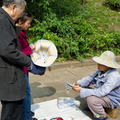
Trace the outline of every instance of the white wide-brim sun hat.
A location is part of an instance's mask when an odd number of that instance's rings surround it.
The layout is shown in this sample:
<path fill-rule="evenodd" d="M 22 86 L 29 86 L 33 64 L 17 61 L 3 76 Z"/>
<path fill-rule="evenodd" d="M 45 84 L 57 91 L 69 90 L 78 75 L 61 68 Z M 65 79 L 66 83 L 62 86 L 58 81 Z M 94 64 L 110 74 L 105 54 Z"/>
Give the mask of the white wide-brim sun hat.
<path fill-rule="evenodd" d="M 35 47 L 35 50 L 34 48 L 32 55 L 31 53 L 31 58 L 34 64 L 42 67 L 47 67 L 51 66 L 58 56 L 58 54 L 56 46 L 52 42 L 48 40 L 41 39 L 39 40 L 38 41 L 34 43 Z"/>
<path fill-rule="evenodd" d="M 120 68 L 120 66 L 115 60 L 115 54 L 113 52 L 109 51 L 107 51 L 103 52 L 99 57 L 96 56 L 92 58 L 94 61 L 98 63 L 106 66 L 112 68 Z"/>

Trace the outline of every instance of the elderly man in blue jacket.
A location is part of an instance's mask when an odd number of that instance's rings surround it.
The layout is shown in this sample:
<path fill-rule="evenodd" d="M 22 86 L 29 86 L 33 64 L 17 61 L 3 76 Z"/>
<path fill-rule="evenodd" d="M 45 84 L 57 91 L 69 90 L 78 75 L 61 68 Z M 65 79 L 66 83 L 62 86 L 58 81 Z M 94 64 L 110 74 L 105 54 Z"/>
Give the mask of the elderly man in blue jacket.
<path fill-rule="evenodd" d="M 106 120 L 108 119 L 107 114 L 105 110 L 105 108 L 109 108 L 113 109 L 120 105 L 120 75 L 116 69 L 119 68 L 120 68 L 120 65 L 116 63 L 115 58 L 115 56 L 113 52 L 109 51 L 104 51 L 106 52 L 102 53 L 100 57 L 93 57 L 93 60 L 98 63 L 98 71 L 93 74 L 93 75 L 86 77 L 85 77 L 73 84 L 76 88 L 74 88 L 72 89 L 76 91 L 81 93 L 80 94 L 81 98 L 85 98 L 86 101 L 89 108 L 93 114 L 94 115 L 94 119 L 92 120 Z"/>
<path fill-rule="evenodd" d="M 31 59 L 25 55 L 21 52 L 20 53 L 19 47 L 17 34 L 18 34 L 20 29 L 17 29 L 19 28 L 15 26 L 15 22 L 21 15 L 25 8 L 26 4 L 25 0 L 3 0 L 3 4 L 1 8 L 0 6 L 0 98 L 2 105 L 2 107 L 1 120 L 22 120 L 22 99 L 25 98 L 26 94 L 26 88 L 24 75 L 23 70 L 23 66 L 25 66 L 29 67 L 31 64 Z"/>

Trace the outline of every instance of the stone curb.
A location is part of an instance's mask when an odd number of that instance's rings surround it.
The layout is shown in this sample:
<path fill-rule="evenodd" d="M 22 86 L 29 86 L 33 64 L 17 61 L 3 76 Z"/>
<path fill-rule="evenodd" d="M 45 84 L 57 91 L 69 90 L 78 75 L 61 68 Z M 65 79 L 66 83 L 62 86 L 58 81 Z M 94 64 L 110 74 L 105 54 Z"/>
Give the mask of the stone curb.
<path fill-rule="evenodd" d="M 76 67 L 80 67 L 85 66 L 95 65 L 96 63 L 91 59 L 86 59 L 82 62 L 78 61 L 74 61 L 62 62 L 58 62 L 54 63 L 51 67 L 53 69 L 65 68 L 74 67 L 72 68 Z M 120 56 L 116 56 L 116 61 L 119 62 L 120 62 Z"/>

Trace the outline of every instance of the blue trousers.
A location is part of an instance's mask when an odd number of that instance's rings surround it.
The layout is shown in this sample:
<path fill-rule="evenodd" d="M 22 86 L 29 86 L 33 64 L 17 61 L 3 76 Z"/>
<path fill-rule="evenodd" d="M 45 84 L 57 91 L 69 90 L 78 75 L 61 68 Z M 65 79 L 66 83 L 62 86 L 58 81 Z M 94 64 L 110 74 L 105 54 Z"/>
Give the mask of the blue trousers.
<path fill-rule="evenodd" d="M 28 74 L 23 74 L 25 75 L 26 85 L 26 97 L 27 98 L 23 99 L 22 103 L 23 101 L 23 120 L 31 120 L 32 119 L 31 112 L 31 91 L 29 82 L 29 78 Z"/>

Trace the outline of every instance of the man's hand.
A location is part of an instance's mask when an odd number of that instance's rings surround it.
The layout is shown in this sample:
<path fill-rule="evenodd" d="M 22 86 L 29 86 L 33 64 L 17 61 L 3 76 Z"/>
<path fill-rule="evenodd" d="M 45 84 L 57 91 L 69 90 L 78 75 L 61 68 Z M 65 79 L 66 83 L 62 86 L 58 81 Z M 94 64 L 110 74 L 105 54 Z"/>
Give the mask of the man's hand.
<path fill-rule="evenodd" d="M 80 92 L 81 88 L 81 86 L 77 83 L 75 83 L 72 85 L 76 87 L 71 89 L 75 90 L 73 91 Z"/>

